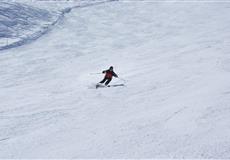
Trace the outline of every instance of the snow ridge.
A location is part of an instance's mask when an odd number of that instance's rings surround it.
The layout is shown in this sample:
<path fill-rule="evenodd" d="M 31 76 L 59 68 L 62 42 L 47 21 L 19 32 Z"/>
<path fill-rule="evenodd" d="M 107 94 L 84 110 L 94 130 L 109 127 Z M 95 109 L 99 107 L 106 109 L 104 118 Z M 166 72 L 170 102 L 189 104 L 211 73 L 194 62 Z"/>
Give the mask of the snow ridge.
<path fill-rule="evenodd" d="M 50 27 L 51 26 L 55 25 L 59 20 L 61 16 L 56 12 L 50 12 L 46 10 L 33 7 L 25 4 L 1 2 L 0 5 L 0 22 L 1 20 L 0 29 L 0 37 L 1 43 L 0 50 L 8 49 L 26 44 L 38 38 L 49 31 Z"/>
<path fill-rule="evenodd" d="M 29 5 L 20 3 L 4 2 L 0 2 L 0 50 L 3 50 L 17 47 L 26 44 L 30 43 L 34 41 L 43 35 L 47 34 L 54 26 L 64 18 L 65 14 L 69 13 L 73 9 L 87 7 L 94 5 L 97 5 L 108 2 L 115 1 L 115 0 L 105 0 L 93 2 L 89 1 L 81 5 L 75 5 L 72 7 L 68 7 L 59 11 L 51 11 L 44 9 L 37 8 Z"/>

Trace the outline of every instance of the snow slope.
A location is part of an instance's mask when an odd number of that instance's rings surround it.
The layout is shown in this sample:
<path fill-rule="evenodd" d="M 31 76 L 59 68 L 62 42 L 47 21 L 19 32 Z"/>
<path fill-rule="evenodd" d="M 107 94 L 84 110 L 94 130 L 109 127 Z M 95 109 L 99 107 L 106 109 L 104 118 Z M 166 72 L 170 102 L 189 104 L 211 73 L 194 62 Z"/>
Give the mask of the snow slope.
<path fill-rule="evenodd" d="M 18 3 L 8 2 L 6 1 L 0 2 L 0 50 L 8 49 L 16 47 L 33 42 L 34 41 L 51 30 L 56 24 L 61 22 L 65 14 L 69 13 L 72 9 L 77 8 L 85 7 L 93 5 L 100 4 L 107 2 L 112 0 L 99 0 L 95 1 L 89 0 L 85 1 L 79 0 L 72 2 L 66 3 L 66 1 L 57 2 L 55 1 L 28 1 Z"/>
<path fill-rule="evenodd" d="M 230 158 L 230 62 L 230 24 L 229 13 L 230 3 L 224 2 L 162 2 L 140 1 L 116 1 L 94 6 L 74 9 L 66 16 L 62 23 L 57 25 L 54 29 L 31 44 L 8 50 L 1 51 L 0 58 L 0 158 Z M 92 89 L 93 84 L 102 79 L 104 75 L 90 74 L 100 72 L 111 65 L 115 66 L 115 70 L 121 78 L 127 80 L 126 87 L 120 87 L 97 89 Z M 116 84 L 123 83 L 121 79 L 114 79 L 111 83 Z"/>
<path fill-rule="evenodd" d="M 25 44 L 34 40 L 38 38 L 42 35 L 46 33 L 50 28 L 50 26 L 52 26 L 56 24 L 60 18 L 62 14 L 57 12 L 50 12 L 46 10 L 33 7 L 24 4 L 16 3 L 0 2 L 0 50 L 7 49 L 19 46 Z"/>

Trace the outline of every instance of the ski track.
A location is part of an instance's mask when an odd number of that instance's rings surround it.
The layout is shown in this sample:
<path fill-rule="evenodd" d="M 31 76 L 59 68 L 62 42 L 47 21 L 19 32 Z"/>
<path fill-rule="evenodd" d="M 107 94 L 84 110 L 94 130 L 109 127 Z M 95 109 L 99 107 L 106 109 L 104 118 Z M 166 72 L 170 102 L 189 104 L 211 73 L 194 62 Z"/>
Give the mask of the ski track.
<path fill-rule="evenodd" d="M 230 158 L 230 109 L 229 60 L 229 43 L 230 36 L 229 3 L 205 2 L 174 2 L 116 1 L 112 3 L 101 3 L 97 5 L 75 9 L 66 8 L 68 14 L 46 34 L 32 43 L 8 50 L 1 51 L 0 58 L 0 151 L 0 158 L 213 158 Z M 105 69 L 112 64 L 119 76 L 127 81 L 124 87 L 115 87 L 103 89 L 89 89 L 93 84 L 99 82 L 104 75 L 92 75 L 88 73 L 96 73 Z M 112 84 L 119 84 L 123 81 L 118 79 L 113 79 Z"/>

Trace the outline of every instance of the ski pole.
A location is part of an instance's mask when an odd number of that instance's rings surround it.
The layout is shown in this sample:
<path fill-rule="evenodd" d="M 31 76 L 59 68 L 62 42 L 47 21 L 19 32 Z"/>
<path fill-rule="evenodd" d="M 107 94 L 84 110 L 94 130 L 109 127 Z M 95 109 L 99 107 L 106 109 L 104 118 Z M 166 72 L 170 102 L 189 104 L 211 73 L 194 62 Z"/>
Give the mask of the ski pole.
<path fill-rule="evenodd" d="M 103 74 L 101 73 L 90 73 L 90 75 Z"/>
<path fill-rule="evenodd" d="M 119 79 L 125 82 L 126 82 L 126 80 L 122 78 L 118 77 Z"/>

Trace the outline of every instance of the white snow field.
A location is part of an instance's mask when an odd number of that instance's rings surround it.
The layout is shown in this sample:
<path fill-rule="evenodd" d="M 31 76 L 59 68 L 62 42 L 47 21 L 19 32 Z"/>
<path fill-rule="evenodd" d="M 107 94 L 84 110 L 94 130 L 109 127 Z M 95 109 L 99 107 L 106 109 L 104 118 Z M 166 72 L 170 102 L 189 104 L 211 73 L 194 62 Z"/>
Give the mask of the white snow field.
<path fill-rule="evenodd" d="M 221 158 L 225 159 L 230 158 L 230 2 L 186 1 L 139 1 L 117 1 L 73 9 L 50 31 L 32 43 L 0 52 L 0 158 L 210 158 L 214 159 Z M 95 89 L 94 85 L 103 78 L 104 74 L 94 74 L 106 69 L 112 65 L 119 77 L 126 80 L 125 87 L 116 87 Z M 121 79 L 113 79 L 112 84 L 124 83 Z"/>

